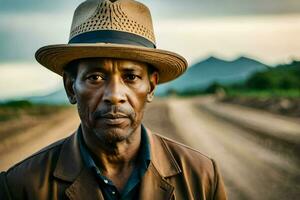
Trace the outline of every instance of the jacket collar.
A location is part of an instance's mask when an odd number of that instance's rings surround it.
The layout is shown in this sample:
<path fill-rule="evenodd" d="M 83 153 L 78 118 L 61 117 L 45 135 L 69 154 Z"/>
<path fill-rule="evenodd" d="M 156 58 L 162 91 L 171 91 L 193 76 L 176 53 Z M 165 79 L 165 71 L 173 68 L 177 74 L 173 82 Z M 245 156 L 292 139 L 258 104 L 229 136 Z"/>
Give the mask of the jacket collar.
<path fill-rule="evenodd" d="M 61 179 L 66 181 L 73 182 L 79 174 L 83 167 L 83 162 L 80 154 L 78 137 L 77 136 L 78 132 L 76 132 L 66 139 L 62 146 L 60 153 L 54 173 L 54 176 Z M 153 164 L 153 166 L 161 176 L 165 178 L 173 176 L 181 173 L 181 170 L 170 150 L 162 139 L 150 130 L 146 128 L 149 139 L 151 155 L 151 161 Z"/>
<path fill-rule="evenodd" d="M 65 194 L 67 195 L 70 200 L 80 200 L 84 199 L 89 200 L 104 200 L 101 190 L 99 190 L 97 179 L 93 172 L 87 168 L 83 168 L 78 175 L 72 184 L 65 190 Z"/>
<path fill-rule="evenodd" d="M 145 199 L 154 197 L 158 200 L 163 199 L 170 199 L 174 189 L 168 182 L 164 179 L 181 173 L 181 170 L 170 150 L 161 137 L 153 133 L 148 129 L 146 129 L 149 138 L 151 155 L 151 161 L 148 169 L 142 180 L 140 195 Z M 66 139 L 62 145 L 54 173 L 53 173 L 55 177 L 65 181 L 72 182 L 71 186 L 66 190 L 66 194 L 72 199 L 79 199 L 76 197 L 80 196 L 80 193 L 87 195 L 88 194 L 97 194 L 99 198 L 96 199 L 103 199 L 102 195 L 96 187 L 97 183 L 94 176 L 88 170 L 84 165 L 80 153 L 78 137 L 77 136 L 78 132 L 76 132 Z M 89 192 L 80 191 L 86 189 L 86 185 L 90 185 Z M 96 193 L 90 193 L 93 189 Z"/>
<path fill-rule="evenodd" d="M 69 187 L 65 190 L 65 194 L 67 195 L 70 200 L 78 200 L 83 199 L 90 200 L 95 199 L 100 200 L 104 200 L 101 190 L 97 187 L 98 183 L 94 175 L 91 170 L 84 166 L 81 156 L 80 152 L 78 136 L 77 137 L 78 131 L 77 131 L 65 140 L 62 145 L 61 149 L 56 166 L 55 171 L 54 169 L 53 175 L 57 178 L 71 183 Z"/>
<path fill-rule="evenodd" d="M 76 132 L 66 139 L 62 145 L 61 149 L 56 166 L 56 167 L 53 174 L 56 178 L 70 182 L 74 182 L 80 173 L 83 167 L 83 161 L 80 154 L 79 143 L 77 135 L 77 130 Z"/>
<path fill-rule="evenodd" d="M 152 133 L 152 131 L 146 128 L 149 139 L 151 151 L 151 161 L 153 164 L 153 166 L 161 176 L 165 178 L 173 176 L 178 174 L 182 172 L 178 164 L 170 150 L 166 144 L 162 139 L 162 137 L 157 135 L 157 134 Z"/>
<path fill-rule="evenodd" d="M 166 181 L 166 178 L 177 175 L 177 174 L 181 173 L 181 170 L 170 150 L 161 137 L 157 135 L 152 133 L 148 128 L 146 132 L 147 132 L 151 148 L 151 161 L 147 171 L 143 178 L 140 186 L 140 190 L 139 199 L 148 200 L 156 199 L 157 200 L 171 200 L 175 189 L 171 184 Z"/>

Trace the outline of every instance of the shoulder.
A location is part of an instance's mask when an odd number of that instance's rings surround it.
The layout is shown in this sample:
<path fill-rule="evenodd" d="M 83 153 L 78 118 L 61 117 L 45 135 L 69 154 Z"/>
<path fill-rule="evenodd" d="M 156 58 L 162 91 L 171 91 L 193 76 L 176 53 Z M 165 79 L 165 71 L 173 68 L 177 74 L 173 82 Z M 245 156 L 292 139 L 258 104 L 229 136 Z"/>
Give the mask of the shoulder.
<path fill-rule="evenodd" d="M 190 172 L 193 173 L 189 175 L 197 175 L 203 177 L 201 178 L 205 177 L 210 179 L 214 179 L 215 178 L 216 168 L 216 162 L 210 157 L 201 152 L 181 143 L 165 137 L 158 134 L 153 134 L 155 138 L 156 137 L 161 140 L 162 144 L 164 145 L 166 150 L 170 152 L 171 156 L 172 155 L 183 172 L 184 173 Z"/>
<path fill-rule="evenodd" d="M 56 164 L 59 153 L 62 145 L 66 139 L 61 140 L 56 142 L 46 147 L 34 154 L 22 161 L 13 166 L 7 170 L 6 175 L 8 186 L 12 185 L 16 188 L 22 188 L 22 186 L 30 185 L 29 183 L 32 181 L 38 181 L 43 179 L 49 177 L 53 170 Z M 19 185 L 21 187 L 15 187 Z"/>
<path fill-rule="evenodd" d="M 165 149 L 173 156 L 174 160 L 180 169 L 181 171 L 180 176 L 174 177 L 175 181 L 171 182 L 175 184 L 175 188 L 180 187 L 185 184 L 189 191 L 185 191 L 190 195 L 195 197 L 195 198 L 203 195 L 206 197 L 212 197 L 206 199 L 226 199 L 226 194 L 224 185 L 222 177 L 218 166 L 214 160 L 208 156 L 192 148 L 180 143 L 173 140 L 157 134 L 153 134 L 153 136 L 160 140 Z M 182 194 L 176 190 L 178 195 Z"/>
<path fill-rule="evenodd" d="M 163 136 L 159 134 L 155 133 L 154 136 L 155 137 L 159 138 L 162 142 L 168 149 L 173 155 L 179 158 L 192 158 L 193 160 L 193 162 L 200 162 L 204 164 L 209 164 L 214 161 L 213 160 L 213 159 L 201 152 L 186 145 L 171 139 Z"/>

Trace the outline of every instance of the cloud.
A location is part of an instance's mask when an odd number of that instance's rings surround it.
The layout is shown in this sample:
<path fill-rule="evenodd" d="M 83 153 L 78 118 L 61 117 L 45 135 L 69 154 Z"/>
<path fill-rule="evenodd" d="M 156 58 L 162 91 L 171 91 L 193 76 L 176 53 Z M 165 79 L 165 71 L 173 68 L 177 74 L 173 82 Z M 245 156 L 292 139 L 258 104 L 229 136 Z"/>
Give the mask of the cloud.
<path fill-rule="evenodd" d="M 271 14 L 300 13 L 300 0 L 188 0 L 184 1 L 180 0 L 138 0 L 141 2 L 149 6 L 154 14 L 161 17 L 179 17 L 204 16 L 213 16 L 236 15 Z M 59 12 L 63 12 L 67 10 L 74 10 L 77 5 L 84 1 L 82 0 L 53 0 L 49 1 L 41 0 L 0 0 L 0 13 L 28 13 L 39 12 L 44 13 Z"/>
<path fill-rule="evenodd" d="M 0 64 L 0 99 L 5 99 L 19 97 L 46 94 L 57 89 L 57 88 L 61 86 L 61 77 L 40 66 L 36 64 L 26 63 L 11 63 L 9 64 Z"/>
<path fill-rule="evenodd" d="M 249 56 L 270 64 L 275 64 L 285 62 L 300 55 L 300 0 L 188 0 L 184 1 L 174 0 L 139 0 L 150 7 L 154 21 L 154 26 L 157 37 L 158 47 L 164 49 L 176 52 L 186 57 L 191 64 L 211 55 L 215 55 L 227 59 L 232 59 L 241 55 Z M 38 65 L 34 58 L 35 51 L 42 46 L 67 42 L 74 10 L 81 0 L 0 0 L 0 92 L 0 98 L 24 95 L 52 90 L 57 86 L 60 78 Z M 6 62 L 11 64 L 2 64 Z M 19 62 L 24 64 L 15 64 Z"/>
<path fill-rule="evenodd" d="M 276 15 L 285 16 L 281 13 L 289 13 L 300 12 L 300 0 L 294 0 L 199 0 L 189 0 L 185 1 L 173 0 L 140 0 L 150 7 L 154 20 L 159 46 L 171 47 L 171 49 L 178 50 L 189 57 L 194 60 L 197 55 L 189 55 L 198 53 L 200 57 L 209 54 L 224 51 L 221 55 L 244 54 L 253 54 L 261 59 L 265 59 L 268 55 L 267 50 L 269 48 L 274 49 L 268 37 L 264 38 L 263 44 L 269 43 L 266 47 L 258 47 L 266 50 L 264 55 L 255 53 L 259 50 L 245 46 L 248 45 L 252 46 L 256 42 L 256 38 L 249 35 L 245 36 L 245 42 L 239 37 L 240 29 L 246 29 L 253 24 L 250 19 L 251 17 L 255 21 L 256 13 L 270 15 L 270 23 L 277 23 L 278 18 L 271 18 Z M 74 9 L 82 0 L 54 0 L 50 1 L 32 0 L 0 0 L 0 53 L 0 62 L 9 62 L 24 61 L 35 62 L 34 54 L 37 49 L 48 44 L 67 43 Z M 281 35 L 274 33 L 277 37 L 277 41 L 283 42 L 274 44 L 278 49 L 276 55 L 283 54 L 286 60 L 286 54 L 294 55 L 293 52 L 298 52 L 298 39 L 299 31 L 289 23 L 289 39 L 285 35 Z M 239 23 L 234 25 L 231 29 L 226 21 L 229 16 L 235 16 L 235 19 L 249 16 L 247 23 Z M 184 44 L 173 43 L 173 40 L 167 40 L 171 37 L 163 30 L 168 28 L 158 24 L 166 24 L 165 21 L 172 21 L 176 26 L 169 28 L 174 39 Z M 262 36 L 269 33 L 268 27 L 260 26 L 255 30 L 251 30 L 251 34 L 258 34 Z M 205 45 L 190 53 L 190 48 L 196 48 L 194 41 L 206 41 Z M 211 35 L 214 35 L 218 33 L 215 37 L 223 43 L 226 48 L 217 47 Z M 197 30 L 193 30 L 192 25 L 187 28 L 183 28 L 196 20 L 204 22 L 200 24 L 195 24 Z M 188 33 L 180 34 L 181 29 L 190 32 Z M 276 62 L 280 62 L 281 56 L 276 56 Z M 272 61 L 268 57 L 267 62 L 275 62 L 275 58 Z M 232 35 L 237 36 L 237 39 L 233 38 Z M 226 45 L 229 41 L 232 45 Z M 213 30 L 214 26 L 218 30 Z M 178 48 L 181 46 L 186 46 L 183 48 Z M 219 34 L 224 32 L 223 36 Z M 286 40 L 290 41 L 285 43 Z"/>
<path fill-rule="evenodd" d="M 251 57 L 271 65 L 275 65 L 279 63 L 289 62 L 293 59 L 300 59 L 300 37 L 298 37 L 300 33 L 300 14 L 298 15 L 290 15 L 260 16 L 228 17 L 220 19 L 213 19 L 209 18 L 205 19 L 183 20 L 166 20 L 156 22 L 156 28 L 158 48 L 171 50 L 181 54 L 188 59 L 189 63 L 193 63 L 212 55 L 231 60 L 241 55 Z"/>
<path fill-rule="evenodd" d="M 249 15 L 286 14 L 295 13 L 300 13 L 300 0 L 188 0 L 184 1 L 180 0 L 143 0 L 143 2 L 149 6 L 154 14 L 154 17 L 175 18 L 182 18 L 201 17 L 206 16 L 215 17 L 226 16 Z"/>
<path fill-rule="evenodd" d="M 68 39 L 69 31 L 71 24 L 72 16 L 70 13 L 62 14 L 57 14 L 49 13 L 45 14 L 35 13 L 23 15 L 5 14 L 0 14 L 0 28 L 1 26 L 0 35 L 0 53 L 0 62 L 30 61 L 33 62 L 34 60 L 34 54 L 37 49 L 43 46 L 48 44 L 67 43 Z"/>
<path fill-rule="evenodd" d="M 74 9 L 78 4 L 82 2 L 81 0 L 53 0 L 49 1 L 43 0 L 0 0 L 0 12 L 3 13 L 28 13 L 39 12 L 46 13 L 57 12 L 61 12 L 67 9 Z"/>

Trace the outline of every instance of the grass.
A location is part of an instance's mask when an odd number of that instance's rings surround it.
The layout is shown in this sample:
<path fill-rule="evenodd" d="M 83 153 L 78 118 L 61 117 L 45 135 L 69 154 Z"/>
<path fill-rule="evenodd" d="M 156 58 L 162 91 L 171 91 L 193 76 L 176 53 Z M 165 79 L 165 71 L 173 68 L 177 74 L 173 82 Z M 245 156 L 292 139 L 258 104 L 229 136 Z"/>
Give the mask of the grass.
<path fill-rule="evenodd" d="M 227 97 L 247 97 L 268 98 L 300 98 L 300 89 L 274 89 L 264 90 L 260 89 L 260 90 L 255 89 L 251 89 L 245 88 L 246 89 L 236 88 L 232 88 L 228 87 L 224 89 L 223 90 Z M 174 93 L 173 95 L 177 96 L 178 97 L 182 97 L 186 98 L 195 96 L 208 95 L 214 94 L 216 92 L 209 92 L 198 90 L 199 91 L 195 90 L 196 91 L 189 90 L 191 91 L 187 91 L 180 93 Z"/>
<path fill-rule="evenodd" d="M 300 89 L 290 89 L 286 90 L 282 89 L 264 90 L 242 90 L 234 89 L 230 89 L 226 92 L 226 96 L 233 97 L 248 97 L 267 98 L 275 98 L 273 97 L 280 98 L 300 98 Z"/>
<path fill-rule="evenodd" d="M 8 101 L 10 102 L 0 103 L 0 122 L 3 122 L 11 120 L 20 118 L 22 116 L 27 115 L 25 116 L 37 117 L 51 115 L 56 113 L 68 107 L 67 105 L 49 105 L 37 104 L 33 104 L 27 101 Z"/>

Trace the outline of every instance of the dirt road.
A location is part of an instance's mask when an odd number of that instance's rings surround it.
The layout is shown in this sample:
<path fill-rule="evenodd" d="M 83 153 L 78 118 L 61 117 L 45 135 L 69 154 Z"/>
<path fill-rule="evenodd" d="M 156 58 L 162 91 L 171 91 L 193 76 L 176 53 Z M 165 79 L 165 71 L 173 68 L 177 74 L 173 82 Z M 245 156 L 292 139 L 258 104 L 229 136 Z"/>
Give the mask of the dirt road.
<path fill-rule="evenodd" d="M 236 200 L 294 200 L 299 199 L 300 193 L 300 176 L 299 161 L 294 151 L 290 152 L 285 149 L 279 144 L 270 144 L 270 140 L 264 141 L 255 133 L 236 124 L 230 123 L 221 116 L 217 116 L 202 108 L 221 106 L 219 112 L 226 107 L 226 112 L 235 113 L 239 111 L 240 119 L 247 113 L 249 118 L 249 113 L 237 107 L 232 107 L 225 105 L 215 105 L 205 99 L 172 99 L 167 102 L 161 102 L 156 104 L 152 109 L 160 111 L 156 118 L 146 121 L 150 127 L 156 127 L 158 132 L 170 134 L 168 136 L 187 144 L 213 158 L 219 163 L 225 182 L 228 192 L 229 199 Z M 294 120 L 288 121 L 284 119 L 279 120 L 280 116 L 267 116 L 258 114 L 260 117 L 267 121 L 264 128 L 268 130 L 274 127 L 278 130 L 282 130 L 290 129 L 288 133 L 299 139 L 300 135 L 300 124 L 294 123 Z M 165 125 L 159 126 L 158 121 L 163 117 L 167 121 Z M 262 128 L 262 119 L 258 119 L 255 129 Z M 280 124 L 277 123 L 281 121 L 289 126 L 279 128 Z M 257 113 L 259 111 L 252 111 L 251 114 Z M 168 131 L 166 127 L 170 128 L 169 133 Z"/>
<path fill-rule="evenodd" d="M 235 123 L 230 122 L 227 118 L 220 115 L 223 113 L 239 113 L 244 116 L 251 116 L 255 118 L 255 113 L 266 119 L 267 124 L 278 123 L 278 116 L 265 116 L 255 111 L 247 111 L 240 108 L 214 104 L 214 102 L 207 98 L 197 99 L 178 99 L 158 100 L 148 106 L 144 119 L 144 123 L 155 131 L 188 145 L 204 153 L 213 158 L 219 163 L 225 182 L 228 191 L 229 199 L 236 200 L 272 200 L 299 199 L 300 193 L 300 176 L 298 155 L 295 155 L 295 151 L 290 151 L 286 145 L 281 146 L 278 137 L 275 144 L 269 140 L 263 140 L 259 135 L 255 130 L 261 128 L 265 124 L 256 123 L 254 119 L 250 123 L 260 124 L 254 129 L 249 129 L 241 126 L 242 120 Z M 42 127 L 32 132 L 29 131 L 17 140 L 17 143 L 7 143 L 5 148 L 9 149 L 8 153 L 3 153 L 4 147 L 2 141 L 0 145 L 0 170 L 6 169 L 12 164 L 22 159 L 43 146 L 53 141 L 66 136 L 78 127 L 78 120 L 74 110 L 70 110 L 60 116 L 63 121 L 59 123 L 54 119 L 46 126 L 54 128 L 47 131 Z M 283 123 L 287 123 L 290 128 L 284 128 L 286 135 L 297 141 L 300 136 L 298 124 L 292 120 L 286 119 L 280 119 Z M 280 137 L 282 137 L 281 127 L 277 127 L 275 133 L 281 133 Z M 34 138 L 34 140 L 23 139 L 29 137 Z M 272 130 L 272 127 L 266 127 L 267 130 Z M 17 147 L 19 148 L 11 148 L 11 146 Z"/>
<path fill-rule="evenodd" d="M 49 117 L 47 120 L 43 121 L 38 125 L 30 129 L 27 129 L 23 132 L 13 137 L 9 137 L 4 139 L 0 141 L 0 171 L 6 170 L 11 166 L 22 160 L 27 157 L 41 149 L 49 144 L 66 137 L 76 130 L 79 124 L 79 118 L 77 117 L 76 110 L 71 108 L 65 110 L 54 116 Z"/>

